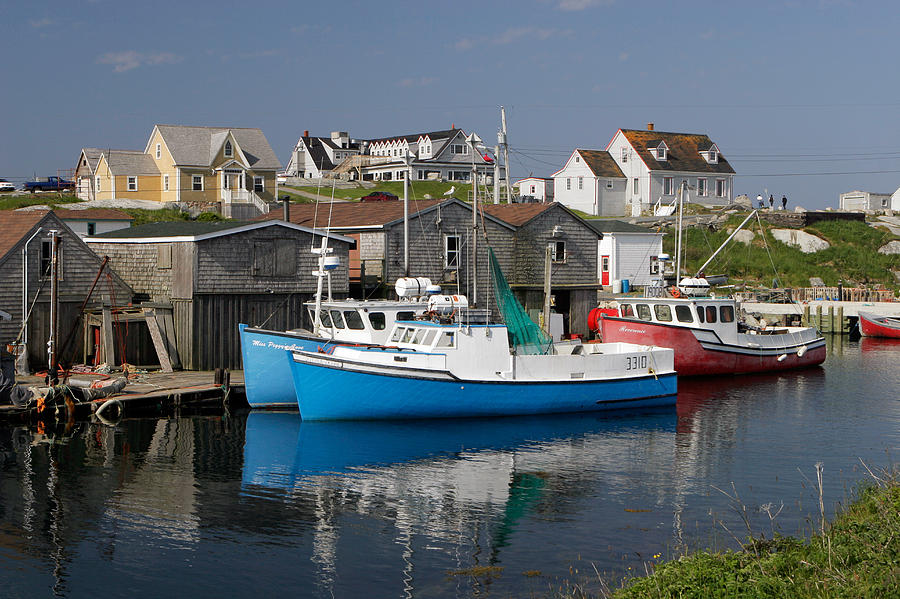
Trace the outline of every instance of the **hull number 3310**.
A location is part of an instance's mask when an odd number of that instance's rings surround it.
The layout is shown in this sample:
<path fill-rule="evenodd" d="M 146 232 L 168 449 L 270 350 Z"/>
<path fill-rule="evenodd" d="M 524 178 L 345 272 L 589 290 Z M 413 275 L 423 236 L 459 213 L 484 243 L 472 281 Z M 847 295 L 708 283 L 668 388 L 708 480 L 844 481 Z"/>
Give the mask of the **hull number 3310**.
<path fill-rule="evenodd" d="M 647 368 L 647 355 L 641 355 L 639 356 L 626 356 L 626 370 L 645 369 Z"/>

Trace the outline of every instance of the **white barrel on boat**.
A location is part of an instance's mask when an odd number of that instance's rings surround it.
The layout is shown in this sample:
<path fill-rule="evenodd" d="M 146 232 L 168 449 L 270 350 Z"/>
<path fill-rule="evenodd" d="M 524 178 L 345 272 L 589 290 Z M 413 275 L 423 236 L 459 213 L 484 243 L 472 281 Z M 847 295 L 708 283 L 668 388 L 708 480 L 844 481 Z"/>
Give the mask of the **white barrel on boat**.
<path fill-rule="evenodd" d="M 445 315 L 450 314 L 456 310 L 468 307 L 468 302 L 466 297 L 462 295 L 436 295 L 429 298 L 429 311 Z"/>
<path fill-rule="evenodd" d="M 430 296 L 440 294 L 442 290 L 440 285 L 436 284 L 431 284 L 426 287 L 425 291 L 426 295 Z"/>
<path fill-rule="evenodd" d="M 427 289 L 432 283 L 430 279 L 425 277 L 405 277 L 398 278 L 395 284 L 395 290 L 398 296 L 402 298 L 417 297 L 425 295 Z"/>

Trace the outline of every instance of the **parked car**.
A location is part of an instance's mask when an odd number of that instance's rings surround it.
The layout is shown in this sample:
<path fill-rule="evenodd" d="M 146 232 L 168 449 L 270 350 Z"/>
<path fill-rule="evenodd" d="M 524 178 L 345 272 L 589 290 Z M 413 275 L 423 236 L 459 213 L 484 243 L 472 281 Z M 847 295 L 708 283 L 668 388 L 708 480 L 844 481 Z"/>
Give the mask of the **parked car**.
<path fill-rule="evenodd" d="M 395 201 L 400 199 L 395 195 L 388 192 L 376 191 L 361 198 L 361 201 L 365 202 L 380 201 Z"/>
<path fill-rule="evenodd" d="M 75 182 L 56 176 L 50 176 L 45 178 L 38 178 L 34 180 L 25 182 L 24 189 L 31 192 L 40 191 L 46 191 L 75 190 Z"/>
<path fill-rule="evenodd" d="M 4 192 L 15 191 L 15 185 L 11 183 L 4 179 L 0 179 L 0 192 Z"/>

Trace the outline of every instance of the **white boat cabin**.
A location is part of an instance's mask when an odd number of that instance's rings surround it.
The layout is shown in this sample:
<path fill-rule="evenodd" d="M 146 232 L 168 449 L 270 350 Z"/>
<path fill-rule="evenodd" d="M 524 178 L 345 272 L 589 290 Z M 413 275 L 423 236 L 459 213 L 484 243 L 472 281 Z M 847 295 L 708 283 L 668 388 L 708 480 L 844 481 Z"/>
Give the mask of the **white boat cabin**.
<path fill-rule="evenodd" d="M 402 320 L 412 320 L 418 315 L 424 314 L 428 308 L 428 302 L 415 301 L 401 302 L 389 300 L 374 301 L 354 300 L 322 301 L 320 316 L 322 327 L 317 333 L 324 338 L 354 343 L 384 344 L 395 322 Z M 306 305 L 311 321 L 315 323 L 315 303 L 311 302 Z"/>

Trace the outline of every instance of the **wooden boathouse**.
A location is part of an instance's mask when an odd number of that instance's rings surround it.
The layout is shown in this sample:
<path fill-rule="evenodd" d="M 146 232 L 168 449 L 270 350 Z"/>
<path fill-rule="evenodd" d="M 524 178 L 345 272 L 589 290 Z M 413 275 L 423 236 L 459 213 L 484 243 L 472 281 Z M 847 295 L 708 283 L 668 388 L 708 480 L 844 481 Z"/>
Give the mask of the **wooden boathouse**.
<path fill-rule="evenodd" d="M 170 317 L 174 327 L 174 352 L 169 359 L 190 370 L 211 370 L 217 368 L 242 368 L 237 324 L 242 323 L 282 330 L 311 326 L 303 304 L 315 295 L 317 258 L 310 249 L 320 247 L 323 232 L 278 220 L 257 222 L 202 222 L 198 221 L 158 222 L 86 238 L 91 248 L 109 257 L 112 268 L 131 285 L 140 300 L 152 308 L 154 316 L 164 322 Z M 331 233 L 328 245 L 340 260 L 340 266 L 332 272 L 331 285 L 335 297 L 346 297 L 348 290 L 348 254 L 355 240 Z"/>

